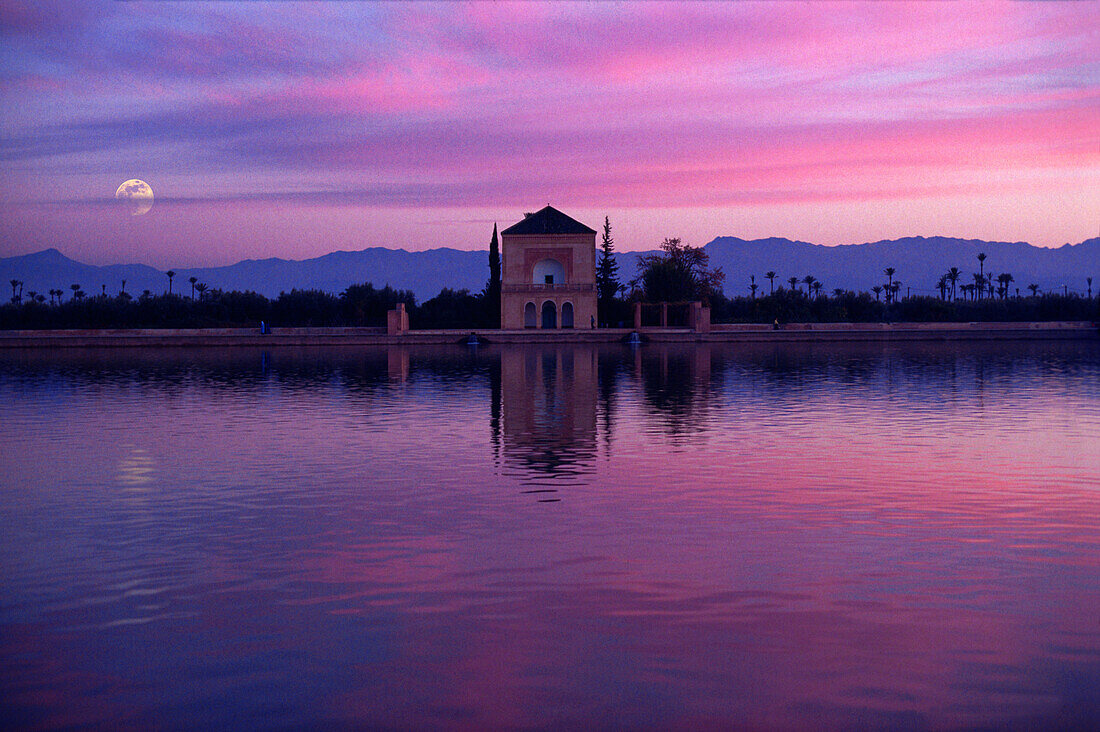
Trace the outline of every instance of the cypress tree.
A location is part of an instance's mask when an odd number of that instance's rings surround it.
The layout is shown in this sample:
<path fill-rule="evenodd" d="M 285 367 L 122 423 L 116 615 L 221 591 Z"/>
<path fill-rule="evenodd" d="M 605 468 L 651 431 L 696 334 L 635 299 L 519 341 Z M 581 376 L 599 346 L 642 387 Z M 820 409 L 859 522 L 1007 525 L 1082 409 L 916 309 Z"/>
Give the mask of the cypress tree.
<path fill-rule="evenodd" d="M 489 259 L 490 278 L 486 290 L 488 322 L 494 327 L 500 327 L 501 283 L 501 262 L 497 226 L 494 222 L 494 228 L 490 244 Z"/>

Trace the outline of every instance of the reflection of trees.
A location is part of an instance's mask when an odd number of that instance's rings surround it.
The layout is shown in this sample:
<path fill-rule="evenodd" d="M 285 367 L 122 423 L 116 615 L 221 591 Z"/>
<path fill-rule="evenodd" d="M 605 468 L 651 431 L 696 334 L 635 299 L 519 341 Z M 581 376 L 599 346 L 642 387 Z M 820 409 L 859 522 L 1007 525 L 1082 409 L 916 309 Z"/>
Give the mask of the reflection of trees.
<path fill-rule="evenodd" d="M 330 388 L 358 397 L 367 397 L 387 391 L 394 383 L 420 379 L 449 385 L 488 375 L 490 361 L 462 346 L 416 348 L 400 347 L 346 348 L 342 347 L 210 348 L 91 348 L 56 350 L 37 349 L 0 353 L 0 377 L 21 380 L 46 380 L 54 384 L 95 385 L 121 385 L 146 390 L 151 394 L 173 396 L 194 388 L 228 389 L 261 399 L 265 391 L 275 387 L 285 392 L 304 392 Z"/>
<path fill-rule="evenodd" d="M 660 345 L 648 346 L 638 350 L 636 357 L 636 373 L 639 378 L 643 396 L 651 414 L 660 418 L 665 428 L 673 435 L 692 431 L 700 427 L 708 408 L 712 375 L 711 346 L 707 344 L 694 344 L 689 346 Z"/>
<path fill-rule="evenodd" d="M 1096 348 L 1090 343 L 1048 341 L 1003 343 L 931 342 L 791 343 L 730 344 L 714 347 L 715 369 L 737 370 L 735 380 L 727 380 L 721 390 L 726 400 L 750 396 L 747 390 L 789 399 L 803 399 L 808 406 L 816 398 L 834 395 L 837 389 L 865 389 L 881 395 L 908 394 L 923 401 L 961 398 L 979 399 L 982 391 L 990 383 L 1031 371 L 1038 375 L 1061 374 L 1080 368 L 1082 348 Z"/>
<path fill-rule="evenodd" d="M 601 428 L 605 450 L 610 447 L 615 426 L 615 413 L 617 406 L 616 396 L 620 381 L 620 375 L 628 369 L 628 363 L 623 353 L 624 349 L 619 347 L 612 351 L 606 351 L 598 354 L 597 368 L 598 390 L 598 412 L 601 419 Z"/>

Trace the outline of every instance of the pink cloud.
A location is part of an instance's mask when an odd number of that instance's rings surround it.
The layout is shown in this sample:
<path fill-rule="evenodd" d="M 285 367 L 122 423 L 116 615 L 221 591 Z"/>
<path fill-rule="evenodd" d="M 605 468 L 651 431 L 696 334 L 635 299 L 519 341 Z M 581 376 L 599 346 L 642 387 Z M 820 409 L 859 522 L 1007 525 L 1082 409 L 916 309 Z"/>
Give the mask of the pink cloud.
<path fill-rule="evenodd" d="M 992 191 L 1016 198 L 1076 191 L 1098 168 L 1100 18 L 1091 4 L 1001 3 L 960 6 L 936 3 L 540 4 L 401 4 L 288 6 L 212 5 L 183 16 L 157 5 L 125 4 L 55 23 L 30 5 L 5 6 L 3 22 L 15 41 L 1 52 L 0 99 L 12 111 L 0 135 L 0 168 L 14 183 L 7 196 L 36 198 L 46 190 L 74 191 L 95 177 L 131 177 L 133 168 L 174 181 L 177 197 L 255 198 L 274 193 L 330 193 L 343 205 L 424 207 L 521 206 L 532 197 L 628 207 L 756 206 L 825 201 L 877 202 L 907 197 L 951 198 Z M 5 233 L 0 246 L 10 250 L 26 232 Z M 1061 232 L 1079 229 L 1079 222 L 1062 222 Z"/>

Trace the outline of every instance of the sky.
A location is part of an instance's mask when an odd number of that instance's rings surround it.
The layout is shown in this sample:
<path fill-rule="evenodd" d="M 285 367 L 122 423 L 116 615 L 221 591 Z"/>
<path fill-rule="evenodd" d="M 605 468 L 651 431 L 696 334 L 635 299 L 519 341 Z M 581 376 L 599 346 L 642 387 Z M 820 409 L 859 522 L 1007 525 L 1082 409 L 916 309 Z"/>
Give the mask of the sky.
<path fill-rule="evenodd" d="M 700 246 L 717 236 L 784 237 L 834 245 L 918 235 L 991 239 L 1057 246 L 1100 235 L 1100 4 L 1091 2 L 904 3 L 532 2 L 104 2 L 3 0 L 0 17 L 0 257 L 53 248 L 87 263 L 144 262 L 158 267 L 226 264 L 249 258 L 304 258 L 367 247 L 484 249 L 495 221 L 504 227 L 549 203 L 596 229 L 609 216 L 617 249 L 650 249 L 670 235 Z M 113 201 L 116 188 L 131 177 L 148 181 L 157 197 L 151 212 L 135 217 Z"/>

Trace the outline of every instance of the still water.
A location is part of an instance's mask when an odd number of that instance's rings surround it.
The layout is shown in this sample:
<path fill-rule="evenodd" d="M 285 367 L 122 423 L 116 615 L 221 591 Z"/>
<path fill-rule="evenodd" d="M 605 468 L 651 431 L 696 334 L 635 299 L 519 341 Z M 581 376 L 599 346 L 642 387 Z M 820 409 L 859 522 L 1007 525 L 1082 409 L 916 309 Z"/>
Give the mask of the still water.
<path fill-rule="evenodd" d="M 6 726 L 50 728 L 85 725 L 190 729 L 195 727 L 586 728 L 1086 726 L 1100 722 L 1100 343 L 1046 343 L 882 346 L 525 347 L 259 350 L 131 350 L 0 353 L 0 713 Z"/>

